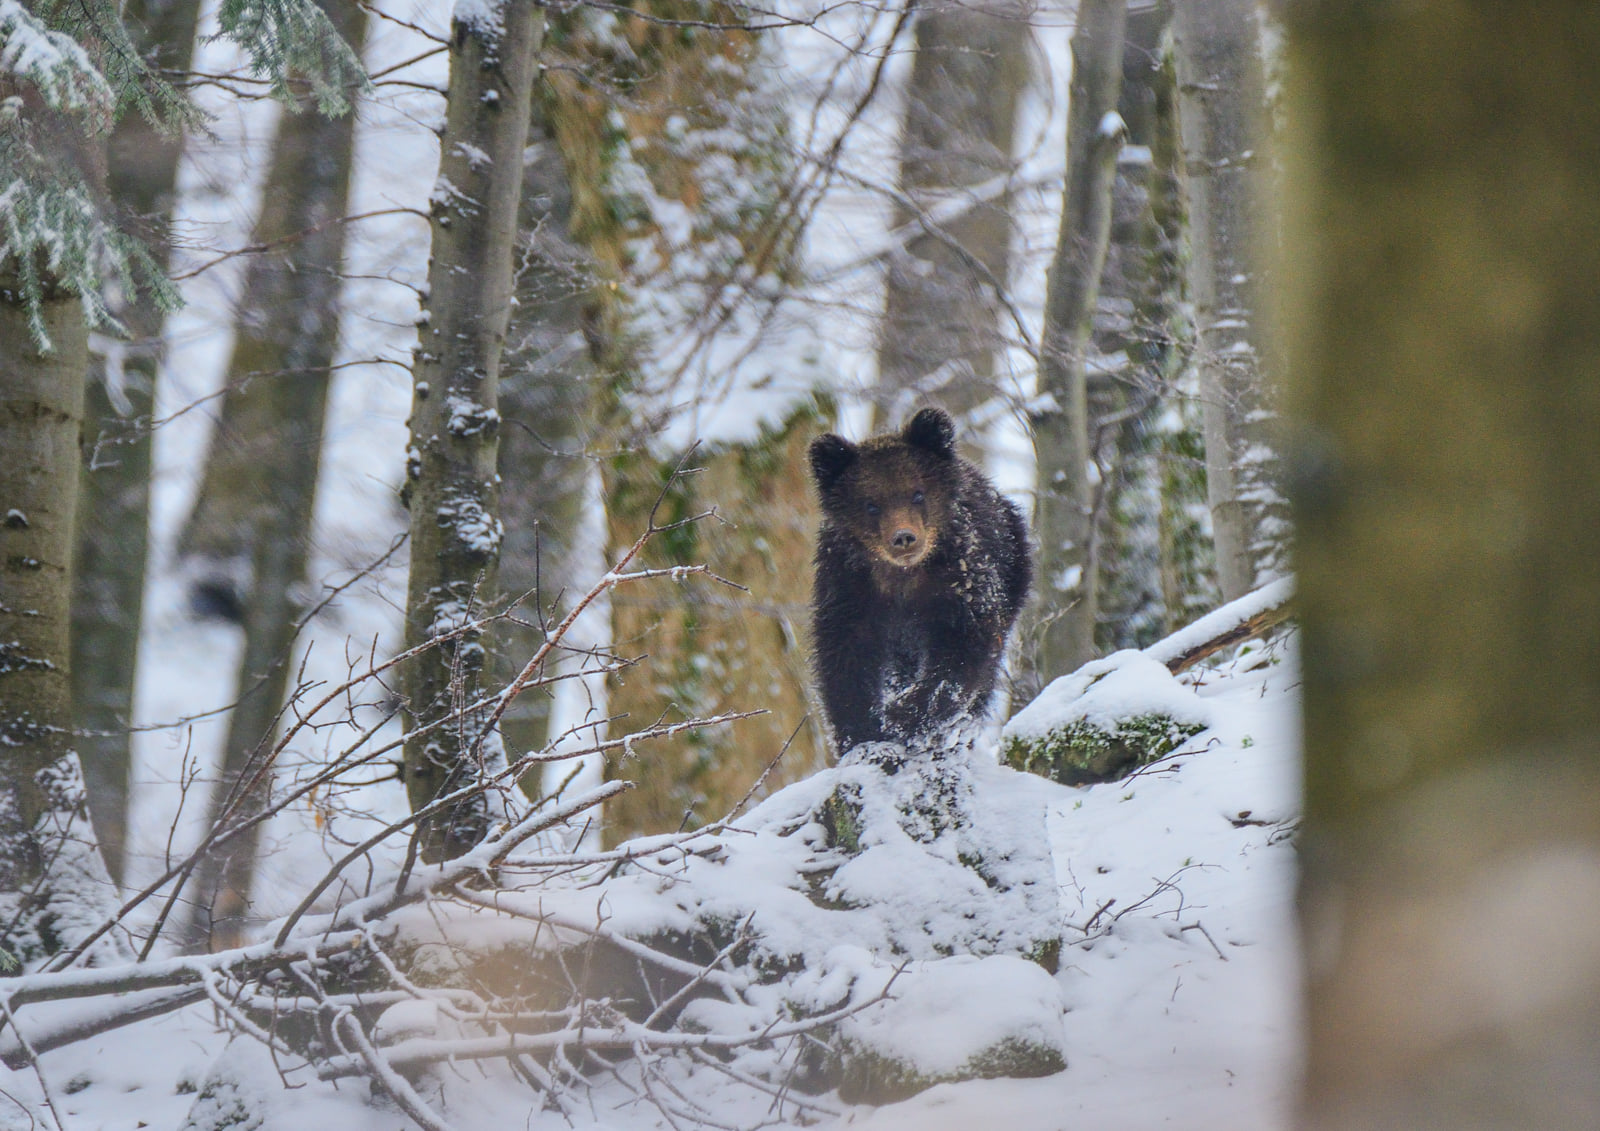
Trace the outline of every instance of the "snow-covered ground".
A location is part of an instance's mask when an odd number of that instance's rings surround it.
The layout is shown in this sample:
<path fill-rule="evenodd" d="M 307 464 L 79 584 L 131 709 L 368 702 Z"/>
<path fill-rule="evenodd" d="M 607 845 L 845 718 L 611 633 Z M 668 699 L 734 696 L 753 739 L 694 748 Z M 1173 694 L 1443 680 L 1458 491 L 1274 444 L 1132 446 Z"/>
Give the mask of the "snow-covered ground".
<path fill-rule="evenodd" d="M 1292 639 L 1182 677 L 1204 704 L 1212 724 L 1173 755 L 1121 782 L 1074 789 L 993 767 L 977 775 L 973 803 L 1002 813 L 1044 810 L 1065 946 L 1052 994 L 1039 968 L 1011 959 L 943 959 L 926 965 L 940 974 L 902 988 L 910 1018 L 892 1038 L 931 1058 L 1022 1013 L 1028 1026 L 1061 1026 L 1050 1038 L 1065 1053 L 1066 1069 L 1042 1078 L 981 1080 L 937 1085 L 911 1099 L 876 1108 L 816 1096 L 816 1108 L 780 1103 L 704 1066 L 684 1065 L 669 1077 L 685 1096 L 731 1127 L 819 1125 L 897 1131 L 985 1127 L 1127 1131 L 1164 1127 L 1253 1131 L 1287 1126 L 1298 1056 L 1297 972 L 1291 914 L 1298 797 L 1298 679 Z M 42 1055 L 43 1076 L 67 1128 L 290 1127 L 388 1131 L 412 1126 L 399 1111 L 368 1104 L 366 1084 L 348 1080 L 336 1088 L 242 1036 L 228 1042 L 208 1007 L 195 1007 Z M 448 1071 L 440 1103 L 458 1129 L 542 1125 L 561 1116 L 536 1110 L 533 1093 L 500 1076 L 466 1065 Z M 778 909 L 784 888 L 779 856 L 751 851 L 742 870 L 706 865 L 672 886 L 674 907 L 736 897 L 751 907 Z M 673 1126 L 655 1105 L 640 1101 L 623 1074 L 596 1079 L 582 1108 L 569 1112 L 575 1126 L 631 1131 Z M 47 1126 L 37 1079 L 26 1070 L 6 1076 L 0 1128 Z M 752 829 L 805 809 L 820 786 L 803 781 L 768 800 L 751 817 Z M 938 921 L 938 906 L 901 907 L 892 888 L 881 899 L 899 921 Z M 890 912 L 866 907 L 828 922 L 882 923 Z M 243 1121 L 186 1125 L 191 1116 L 225 1112 L 234 1104 Z M 970 893 L 924 894 L 908 872 L 903 885 L 924 901 L 971 899 Z M 626 915 L 629 900 L 619 887 L 615 910 Z M 861 885 L 844 903 L 860 908 Z M 1038 1003 L 1053 1003 L 1042 1021 Z"/>

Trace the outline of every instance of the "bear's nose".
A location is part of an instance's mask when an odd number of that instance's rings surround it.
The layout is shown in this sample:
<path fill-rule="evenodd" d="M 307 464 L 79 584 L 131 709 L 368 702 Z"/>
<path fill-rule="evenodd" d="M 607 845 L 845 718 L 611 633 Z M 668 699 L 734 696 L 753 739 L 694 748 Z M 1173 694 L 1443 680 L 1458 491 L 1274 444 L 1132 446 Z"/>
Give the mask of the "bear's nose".
<path fill-rule="evenodd" d="M 917 535 L 912 530 L 903 528 L 895 532 L 891 540 L 892 546 L 896 549 L 908 549 L 917 542 Z"/>

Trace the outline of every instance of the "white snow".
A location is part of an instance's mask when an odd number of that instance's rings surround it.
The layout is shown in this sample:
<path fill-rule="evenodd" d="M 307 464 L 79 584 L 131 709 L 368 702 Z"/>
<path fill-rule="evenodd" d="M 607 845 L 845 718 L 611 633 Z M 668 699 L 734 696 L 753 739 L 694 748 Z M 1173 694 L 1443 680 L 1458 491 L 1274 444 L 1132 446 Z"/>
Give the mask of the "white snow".
<path fill-rule="evenodd" d="M 1178 682 L 1159 661 L 1138 650 L 1124 650 L 1087 664 L 1072 674 L 1058 678 L 1004 727 L 1003 737 L 1038 737 L 1081 720 L 1102 731 L 1115 731 L 1117 721 L 1149 715 L 1164 715 L 1181 724 L 1209 725 L 1210 713 L 1191 689 Z"/>
<path fill-rule="evenodd" d="M 564 937 L 641 935 L 716 920 L 749 922 L 761 952 L 801 959 L 782 981 L 759 984 L 728 974 L 728 995 L 698 999 L 686 1016 L 714 1032 L 754 1032 L 797 1009 L 818 1010 L 870 999 L 892 976 L 891 997 L 840 1024 L 849 1042 L 911 1063 L 928 1076 L 949 1075 L 1007 1036 L 1059 1051 L 1068 1067 L 1051 1077 L 950 1082 L 886 1107 L 846 1106 L 828 1094 L 778 1106 L 777 1125 L 896 1129 L 999 1127 L 1139 1131 L 1160 1126 L 1266 1131 L 1287 1126 L 1298 1058 L 1297 969 L 1291 915 L 1298 794 L 1297 669 L 1291 642 L 1247 648 L 1220 668 L 1187 673 L 1180 688 L 1212 721 L 1180 754 L 1121 782 L 1074 790 L 975 760 L 969 764 L 968 824 L 912 839 L 893 809 L 940 775 L 911 765 L 885 778 L 869 759 L 850 762 L 776 793 L 725 835 L 638 845 L 645 865 L 599 885 L 566 884 L 500 893 L 493 906 L 542 912 Z M 203 1110 L 238 1102 L 272 1126 L 332 1126 L 367 1131 L 406 1125 L 395 1110 L 367 1105 L 364 1086 L 335 1088 L 270 1058 L 247 1036 L 225 1045 L 208 1008 L 196 1007 L 42 1055 L 44 1072 L 72 1127 L 178 1126 L 196 1102 Z M 723 1072 L 684 1058 L 655 1068 L 712 1117 L 740 1127 L 763 1121 L 773 1096 L 741 1081 L 783 1068 L 782 1048 L 741 1050 Z M 428 1096 L 459 1127 L 521 1124 L 533 1111 L 535 1096 L 484 1060 L 464 1075 L 431 1074 Z M 808 878 L 829 855 L 820 825 L 803 823 L 825 796 L 851 783 L 862 788 L 862 853 L 835 871 L 822 905 L 806 897 Z M 595 1082 L 574 1127 L 631 1131 L 658 1126 L 659 1113 L 634 1098 L 632 1069 Z M 378 1026 L 379 1040 L 422 1050 L 456 1035 L 432 1000 L 391 1005 Z M 410 914 L 413 928 L 445 940 L 469 925 L 478 948 L 528 932 L 487 912 L 439 905 Z M 959 857 L 972 846 L 1018 865 L 1011 896 L 964 883 Z M 1049 922 L 1065 943 L 1057 975 L 1017 956 L 1015 946 Z M 37 1103 L 37 1081 L 18 1071 L 0 1088 Z M 1147 668 L 1125 656 L 1099 681 Z M 197 1085 L 206 1098 L 176 1092 Z"/>

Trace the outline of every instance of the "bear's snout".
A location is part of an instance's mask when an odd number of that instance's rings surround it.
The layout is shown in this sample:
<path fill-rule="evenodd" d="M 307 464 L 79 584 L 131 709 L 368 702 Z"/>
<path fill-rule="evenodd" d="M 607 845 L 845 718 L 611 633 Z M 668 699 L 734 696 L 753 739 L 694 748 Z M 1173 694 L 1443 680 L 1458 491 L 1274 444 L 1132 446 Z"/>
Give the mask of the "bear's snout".
<path fill-rule="evenodd" d="M 917 534 L 909 528 L 901 528 L 895 532 L 891 540 L 892 547 L 899 551 L 907 550 L 913 547 L 918 540 Z"/>

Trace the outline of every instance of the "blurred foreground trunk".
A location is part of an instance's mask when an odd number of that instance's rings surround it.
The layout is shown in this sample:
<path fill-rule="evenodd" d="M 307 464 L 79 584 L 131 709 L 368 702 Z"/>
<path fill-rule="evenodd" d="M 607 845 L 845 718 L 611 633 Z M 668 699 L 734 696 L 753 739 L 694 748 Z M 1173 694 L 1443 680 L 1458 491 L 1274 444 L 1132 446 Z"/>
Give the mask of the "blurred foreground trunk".
<path fill-rule="evenodd" d="M 1285 298 L 1297 443 L 1293 459 L 1305 672 L 1306 796 L 1301 897 L 1310 1038 L 1301 1127 L 1322 1131 L 1369 1128 L 1591 1131 L 1600 1112 L 1600 521 L 1600 70 L 1594 66 L 1600 11 L 1590 4 L 1507 5 L 1484 0 L 1422 0 L 1404 5 L 1286 4 L 1289 78 Z"/>

